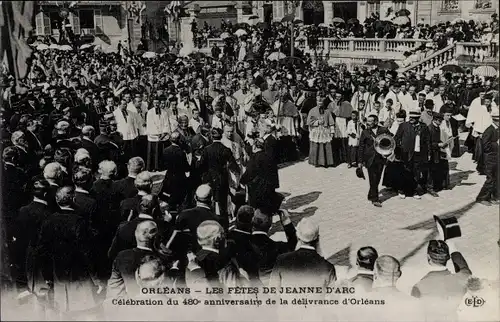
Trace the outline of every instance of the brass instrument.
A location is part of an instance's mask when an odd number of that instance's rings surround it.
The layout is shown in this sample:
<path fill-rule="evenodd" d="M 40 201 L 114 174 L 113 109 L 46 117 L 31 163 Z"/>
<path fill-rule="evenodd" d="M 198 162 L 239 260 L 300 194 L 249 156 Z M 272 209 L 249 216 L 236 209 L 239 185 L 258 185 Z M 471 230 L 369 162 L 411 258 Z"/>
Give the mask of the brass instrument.
<path fill-rule="evenodd" d="M 394 154 L 394 151 L 396 147 L 396 143 L 393 137 L 389 134 L 384 133 L 377 136 L 374 141 L 374 145 L 375 151 L 381 155 L 385 158 L 387 158 Z"/>

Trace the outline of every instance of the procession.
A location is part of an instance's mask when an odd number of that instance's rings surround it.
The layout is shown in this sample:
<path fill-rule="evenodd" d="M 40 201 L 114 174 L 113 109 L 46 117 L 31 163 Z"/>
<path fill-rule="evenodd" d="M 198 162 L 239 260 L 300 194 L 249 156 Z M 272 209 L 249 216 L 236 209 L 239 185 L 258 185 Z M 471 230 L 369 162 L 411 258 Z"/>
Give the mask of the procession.
<path fill-rule="evenodd" d="M 309 23 L 311 8 L 290 0 L 288 15 L 268 21 L 256 13 L 245 24 L 218 18 L 217 23 L 188 15 L 189 1 L 168 1 L 159 12 L 178 24 L 176 36 L 165 25 L 162 51 L 149 37 L 152 27 L 132 46 L 133 33 L 109 46 L 78 34 L 71 18 L 79 13 L 81 27 L 86 4 L 75 1 L 59 6 L 49 25 L 58 37 L 40 33 L 39 1 L 2 2 L 2 84 L 1 88 L 2 194 L 1 225 L 2 247 L 2 296 L 14 299 L 8 319 L 77 320 L 176 319 L 152 313 L 171 309 L 129 304 L 144 301 L 172 301 L 172 294 L 189 297 L 189 290 L 206 289 L 206 306 L 225 298 L 211 297 L 220 288 L 231 300 L 262 304 L 265 298 L 260 289 L 318 289 L 309 303 L 345 303 L 367 304 L 361 311 L 333 308 L 329 320 L 372 319 L 375 313 L 380 321 L 496 320 L 500 311 L 491 297 L 478 317 L 465 304 L 470 296 L 498 296 L 499 277 L 481 276 L 457 247 L 470 243 L 469 227 L 478 228 L 462 217 L 474 208 L 494 226 L 498 226 L 499 67 L 485 62 L 498 56 L 498 4 L 487 19 L 459 19 L 444 22 L 420 21 L 409 10 L 396 7 L 369 15 L 365 20 L 334 18 L 330 22 Z M 403 291 L 398 283 L 407 259 L 353 233 L 351 264 L 347 274 L 324 240 L 341 233 L 342 227 L 327 228 L 324 217 L 348 216 L 350 221 L 366 216 L 379 217 L 396 212 L 395 206 L 423 214 L 428 203 L 437 210 L 426 213 L 434 232 L 421 243 L 420 260 L 429 271 Z M 366 59 L 361 63 L 335 61 L 338 42 L 368 39 L 414 41 L 423 45 L 398 49 L 400 59 Z M 436 56 L 474 41 L 482 48 L 478 62 L 463 65 L 456 60 L 437 63 Z M 297 215 L 293 190 L 320 198 L 320 194 L 332 196 L 325 205 L 317 204 L 323 214 Z M 129 16 L 128 27 L 141 19 L 147 3 L 124 2 Z M 457 164 L 478 182 L 476 188 L 454 183 Z M 447 212 L 445 206 L 459 193 L 468 210 Z M 365 219 L 357 226 L 383 236 L 385 230 Z M 343 288 L 366 298 L 366 302 L 340 294 Z M 255 297 L 244 297 L 234 290 L 259 290 Z M 498 251 L 498 232 L 486 249 Z M 20 12 L 32 23 L 31 28 L 18 21 Z M 210 6 L 209 1 L 195 1 L 198 6 Z M 279 319 L 298 318 L 289 312 Z M 431 59 L 434 68 L 421 67 Z M 373 303 L 385 303 L 383 310 Z"/>

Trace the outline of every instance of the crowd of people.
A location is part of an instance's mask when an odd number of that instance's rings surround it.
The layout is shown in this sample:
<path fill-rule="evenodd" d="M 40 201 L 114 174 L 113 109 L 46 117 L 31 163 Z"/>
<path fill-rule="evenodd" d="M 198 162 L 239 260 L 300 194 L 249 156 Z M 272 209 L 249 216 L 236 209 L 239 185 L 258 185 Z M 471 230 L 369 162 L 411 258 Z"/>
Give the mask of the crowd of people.
<path fill-rule="evenodd" d="M 2 106 L 2 278 L 23 297 L 34 293 L 46 312 L 56 312 L 61 318 L 75 318 L 115 298 L 138 298 L 143 287 L 210 285 L 214 287 L 249 285 L 302 285 L 324 287 L 337 284 L 334 266 L 318 255 L 319 227 L 311 218 L 303 219 L 295 229 L 287 212 L 280 209 L 284 197 L 275 190 L 280 187 L 278 165 L 305 157 L 312 166 L 329 167 L 344 164 L 355 169 L 367 168 L 369 180 L 368 200 L 380 208 L 378 187 L 385 167 L 383 184 L 399 193 L 401 198 L 418 197 L 425 193 L 435 196 L 449 184 L 448 160 L 460 154 L 459 130 L 464 126 L 470 128 L 469 147 L 487 181 L 476 200 L 484 204 L 498 203 L 497 167 L 498 139 L 498 79 L 473 76 L 472 72 L 436 75 L 397 72 L 358 67 L 348 72 L 345 66 L 313 66 L 308 59 L 283 61 L 223 59 L 196 54 L 182 58 L 167 53 L 150 59 L 127 54 L 95 51 L 60 51 L 48 49 L 34 52 L 28 77 L 21 83 L 5 72 Z M 440 274 L 431 274 L 414 287 L 413 297 L 425 299 L 428 308 L 434 298 L 442 296 L 441 277 L 456 291 L 446 314 L 455 314 L 459 301 L 467 290 L 467 278 L 471 273 L 461 255 L 453 250 L 448 241 L 430 241 L 428 250 L 429 262 Z M 370 290 L 389 288 L 393 297 L 402 297 L 394 284 L 401 274 L 400 263 L 391 256 L 380 256 L 370 247 L 359 250 L 358 265 L 366 271 L 348 283 L 361 283 Z M 386 158 L 376 151 L 375 138 L 383 133 L 394 138 L 396 147 L 392 158 Z M 274 216 L 279 217 L 288 242 L 275 242 L 268 236 Z M 458 273 L 451 279 L 444 267 L 451 257 Z M 419 306 L 419 300 L 407 298 L 410 307 Z"/>
<path fill-rule="evenodd" d="M 396 17 L 393 13 L 388 13 L 386 17 L 382 17 L 376 12 L 362 23 L 357 19 L 351 19 L 346 22 L 323 23 L 319 25 L 305 25 L 295 22 L 294 29 L 295 39 L 306 38 L 311 49 L 315 46 L 317 38 L 375 38 L 398 39 L 416 39 L 433 40 L 440 49 L 445 47 L 447 43 L 455 41 L 464 42 L 481 42 L 492 46 L 492 52 L 498 49 L 499 35 L 499 22 L 497 13 L 492 15 L 490 22 L 480 22 L 458 18 L 452 21 L 447 21 L 432 25 L 421 22 L 412 23 L 408 17 L 408 23 L 396 24 L 392 22 Z M 245 30 L 246 36 L 243 40 L 251 44 L 261 43 L 268 38 L 277 39 L 289 39 L 291 31 L 287 23 L 274 22 L 268 28 L 263 22 L 252 25 L 245 23 L 238 24 L 223 20 L 221 27 L 216 29 L 205 21 L 201 27 L 194 23 L 192 30 L 196 46 L 201 48 L 207 45 L 207 39 L 214 38 L 226 38 L 227 34 L 231 35 L 239 29 Z"/>

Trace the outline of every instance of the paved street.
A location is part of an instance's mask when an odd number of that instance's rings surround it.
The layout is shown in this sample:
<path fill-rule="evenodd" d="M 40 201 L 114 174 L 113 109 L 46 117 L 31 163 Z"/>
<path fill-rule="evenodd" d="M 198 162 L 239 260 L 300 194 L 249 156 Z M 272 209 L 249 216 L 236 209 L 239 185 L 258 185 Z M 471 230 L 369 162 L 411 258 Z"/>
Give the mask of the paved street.
<path fill-rule="evenodd" d="M 492 280 L 498 280 L 499 264 L 499 249 L 497 244 L 499 233 L 499 215 L 498 208 L 475 204 L 474 200 L 486 177 L 477 175 L 470 154 L 466 153 L 460 158 L 450 162 L 452 190 L 441 192 L 439 199 L 425 194 L 421 200 L 408 199 L 402 200 L 398 196 L 382 194 L 383 208 L 377 208 L 367 201 L 368 181 L 356 177 L 354 169 L 348 169 L 346 165 L 327 169 L 313 167 L 305 161 L 291 165 L 280 170 L 280 191 L 286 195 L 285 206 L 292 213 L 292 219 L 296 224 L 302 217 L 313 216 L 320 222 L 321 247 L 324 257 L 337 265 L 339 278 L 346 275 L 346 269 L 355 263 L 355 254 L 359 247 L 371 245 L 375 247 L 380 254 L 389 254 L 399 259 L 403 264 L 403 274 L 400 287 L 404 289 L 411 287 L 425 273 L 427 241 L 435 236 L 435 227 L 432 215 L 457 216 L 462 230 L 462 237 L 456 240 L 455 244 L 465 257 L 474 275 Z M 284 235 L 276 222 L 273 238 L 283 239 Z"/>

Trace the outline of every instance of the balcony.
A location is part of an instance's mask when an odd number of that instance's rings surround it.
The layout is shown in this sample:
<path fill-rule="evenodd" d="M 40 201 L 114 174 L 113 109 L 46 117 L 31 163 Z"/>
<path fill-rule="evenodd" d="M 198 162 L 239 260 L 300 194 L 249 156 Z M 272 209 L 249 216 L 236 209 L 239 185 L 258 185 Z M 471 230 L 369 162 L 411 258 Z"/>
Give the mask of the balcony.
<path fill-rule="evenodd" d="M 295 47 L 313 56 L 326 59 L 331 64 L 340 63 L 344 63 L 351 66 L 365 63 L 369 59 L 392 59 L 399 63 L 405 59 L 403 53 L 421 46 L 432 41 L 419 39 L 395 39 L 363 38 L 319 38 L 316 48 L 310 48 L 305 37 L 300 37 L 295 40 Z M 426 70 L 437 69 L 447 63 L 457 63 L 465 67 L 470 66 L 489 65 L 498 66 L 498 46 L 496 54 L 491 45 L 479 43 L 455 43 L 435 53 L 430 56 L 426 55 L 422 55 L 422 60 L 402 69 L 403 70 L 422 69 L 421 63 L 424 63 Z M 225 42 L 219 38 L 209 38 L 207 41 L 207 47 L 200 50 L 209 53 L 214 43 L 218 46 L 223 47 Z M 461 56 L 467 58 L 463 60 L 456 59 Z"/>
<path fill-rule="evenodd" d="M 106 6 L 104 5 L 111 6 L 119 6 L 121 5 L 121 1 L 78 1 L 77 6 Z M 38 4 L 41 5 L 60 6 L 62 2 L 63 3 L 65 2 L 69 5 L 72 1 L 38 1 Z"/>

